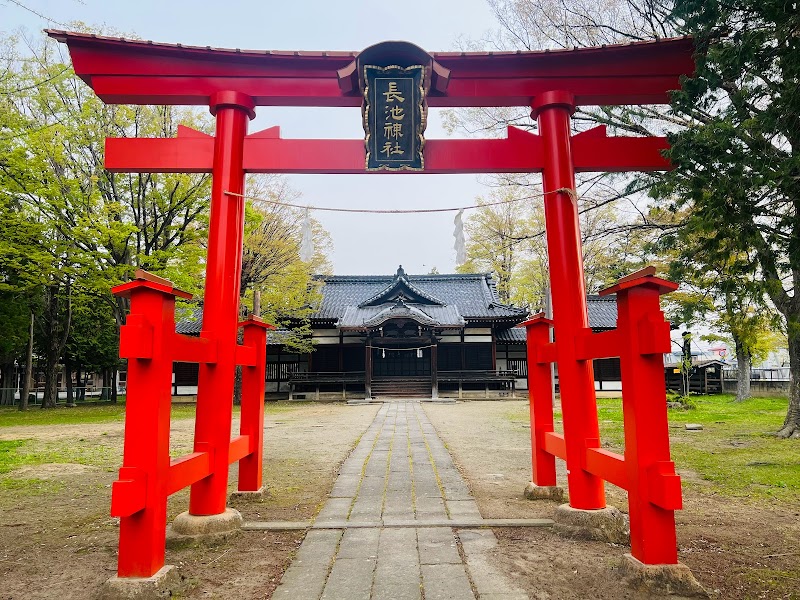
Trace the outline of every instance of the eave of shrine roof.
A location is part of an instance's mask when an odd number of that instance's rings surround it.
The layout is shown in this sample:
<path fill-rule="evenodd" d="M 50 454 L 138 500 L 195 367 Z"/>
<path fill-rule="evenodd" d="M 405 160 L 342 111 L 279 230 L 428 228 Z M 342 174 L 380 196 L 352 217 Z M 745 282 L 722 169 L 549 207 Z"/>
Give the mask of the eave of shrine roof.
<path fill-rule="evenodd" d="M 396 319 L 407 319 L 412 320 L 422 325 L 443 329 L 464 327 L 465 321 L 455 306 L 420 305 L 393 302 L 380 305 L 363 307 L 353 306 L 348 306 L 336 324 L 340 329 L 371 329 L 379 327 L 388 321 Z"/>

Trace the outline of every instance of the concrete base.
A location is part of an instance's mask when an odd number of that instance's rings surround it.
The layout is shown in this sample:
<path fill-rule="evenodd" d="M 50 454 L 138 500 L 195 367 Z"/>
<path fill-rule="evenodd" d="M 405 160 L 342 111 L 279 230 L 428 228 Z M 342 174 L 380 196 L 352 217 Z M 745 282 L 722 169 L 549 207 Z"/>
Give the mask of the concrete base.
<path fill-rule="evenodd" d="M 104 582 L 97 597 L 101 600 L 153 600 L 172 597 L 174 589 L 180 584 L 180 577 L 176 568 L 172 565 L 166 565 L 150 578 L 122 578 L 115 576 Z"/>
<path fill-rule="evenodd" d="M 263 485 L 259 490 L 251 491 L 234 491 L 229 496 L 229 503 L 239 503 L 262 502 L 268 497 L 267 486 Z"/>
<path fill-rule="evenodd" d="M 187 511 L 178 515 L 167 530 L 167 547 L 173 548 L 195 543 L 211 543 L 223 540 L 240 533 L 243 519 L 238 510 L 227 508 L 223 513 L 215 515 L 206 515 L 202 516 L 192 515 Z"/>
<path fill-rule="evenodd" d="M 622 561 L 621 570 L 626 583 L 635 590 L 645 593 L 649 596 L 668 596 L 684 598 L 708 598 L 709 594 L 697 581 L 688 567 L 680 563 L 663 565 L 645 565 L 630 554 L 625 554 Z"/>
<path fill-rule="evenodd" d="M 630 537 L 629 519 L 626 515 L 614 507 L 609 506 L 602 509 L 592 510 L 576 509 L 571 507 L 566 503 L 556 508 L 554 516 L 554 530 L 563 535 L 580 538 L 622 544 L 629 544 Z"/>
<path fill-rule="evenodd" d="M 524 491 L 524 497 L 529 500 L 551 500 L 560 502 L 564 501 L 565 490 L 561 487 L 557 486 L 539 486 L 532 482 L 530 482 L 526 487 Z"/>

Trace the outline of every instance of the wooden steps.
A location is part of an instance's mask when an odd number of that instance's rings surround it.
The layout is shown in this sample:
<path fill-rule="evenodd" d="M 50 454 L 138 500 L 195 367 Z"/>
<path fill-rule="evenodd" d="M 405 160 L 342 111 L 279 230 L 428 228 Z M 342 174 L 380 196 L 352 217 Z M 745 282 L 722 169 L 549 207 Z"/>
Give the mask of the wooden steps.
<path fill-rule="evenodd" d="M 389 378 L 376 378 L 371 381 L 371 395 L 373 398 L 380 397 L 413 397 L 430 398 L 432 391 L 432 381 L 430 377 L 393 377 Z"/>

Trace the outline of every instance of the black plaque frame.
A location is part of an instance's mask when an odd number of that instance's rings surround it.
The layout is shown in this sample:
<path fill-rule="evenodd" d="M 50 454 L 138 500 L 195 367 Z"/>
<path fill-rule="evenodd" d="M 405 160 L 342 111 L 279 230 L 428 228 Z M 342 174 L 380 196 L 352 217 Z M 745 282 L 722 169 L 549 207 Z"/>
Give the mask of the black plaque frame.
<path fill-rule="evenodd" d="M 363 124 L 365 132 L 366 159 L 365 164 L 367 171 L 424 171 L 424 133 L 427 123 L 427 113 L 425 103 L 425 67 L 421 65 L 402 67 L 396 65 L 386 66 L 367 65 L 363 66 L 364 84 Z M 413 96 L 402 103 L 403 108 L 410 109 L 409 119 L 403 123 L 410 125 L 408 137 L 403 140 L 405 152 L 396 158 L 381 156 L 381 149 L 388 139 L 381 131 L 386 123 L 384 119 L 389 101 L 379 97 L 384 94 L 375 80 L 411 81 L 402 88 L 403 92 L 410 91 Z"/>

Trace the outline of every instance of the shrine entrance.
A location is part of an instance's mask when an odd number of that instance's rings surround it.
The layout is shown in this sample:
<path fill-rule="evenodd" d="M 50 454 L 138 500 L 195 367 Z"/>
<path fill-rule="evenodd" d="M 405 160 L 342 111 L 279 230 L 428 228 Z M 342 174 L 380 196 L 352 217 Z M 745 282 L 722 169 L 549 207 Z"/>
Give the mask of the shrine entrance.
<path fill-rule="evenodd" d="M 532 481 L 542 495 L 556 486 L 555 458 L 566 460 L 570 511 L 598 511 L 605 507 L 604 481 L 628 491 L 631 555 L 645 565 L 676 565 L 675 511 L 682 507 L 680 481 L 670 457 L 662 354 L 670 350 L 669 329 L 658 299 L 678 286 L 655 276 L 652 267 L 630 275 L 600 294 L 616 294 L 618 329 L 597 334 L 588 327 L 575 172 L 666 170 L 666 138 L 608 137 L 604 126 L 573 134 L 571 116 L 579 105 L 663 104 L 694 69 L 692 39 L 685 38 L 560 51 L 429 53 L 407 42 L 385 42 L 358 53 L 245 51 L 181 46 L 49 30 L 51 36 L 68 45 L 75 71 L 108 104 L 207 105 L 217 121 L 215 136 L 180 127 L 177 139 L 107 139 L 106 168 L 119 172 L 204 172 L 213 173 L 203 325 L 199 339 L 175 334 L 174 298 L 187 296 L 162 279 L 138 271 L 135 280 L 115 288 L 115 294 L 130 298 L 131 312 L 121 332 L 120 354 L 129 361 L 123 466 L 112 490 L 112 515 L 120 517 L 118 577 L 150 577 L 163 567 L 167 496 L 191 485 L 188 518 L 225 516 L 229 464 L 239 462 L 239 491 L 256 492 L 261 488 L 266 324 L 254 319 L 238 323 L 246 173 L 542 173 L 553 317 L 535 316 L 526 323 L 531 417 Z M 391 356 L 385 366 L 370 366 L 368 373 L 436 372 L 435 325 L 423 323 L 400 304 L 383 322 L 355 324 L 368 330 L 371 348 L 365 359 L 375 363 Z M 281 138 L 278 127 L 247 134 L 257 106 L 360 107 L 366 138 L 349 140 L 298 140 Z M 539 125 L 536 134 L 509 126 L 506 139 L 425 140 L 427 107 L 529 107 Z M 173 361 L 200 363 L 194 453 L 171 460 L 169 453 L 170 375 Z M 620 357 L 624 416 L 624 456 L 602 448 L 597 415 L 592 359 Z M 241 431 L 230 437 L 235 366 L 243 365 Z M 551 363 L 558 365 L 564 434 L 554 429 Z M 410 350 L 392 342 L 413 339 L 414 358 L 394 354 Z M 376 335 L 376 328 L 397 332 L 397 337 Z M 244 327 L 244 345 L 237 342 L 238 327 Z"/>

